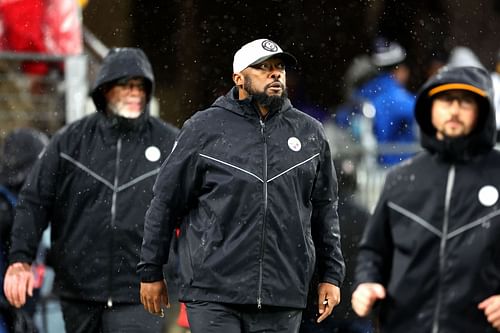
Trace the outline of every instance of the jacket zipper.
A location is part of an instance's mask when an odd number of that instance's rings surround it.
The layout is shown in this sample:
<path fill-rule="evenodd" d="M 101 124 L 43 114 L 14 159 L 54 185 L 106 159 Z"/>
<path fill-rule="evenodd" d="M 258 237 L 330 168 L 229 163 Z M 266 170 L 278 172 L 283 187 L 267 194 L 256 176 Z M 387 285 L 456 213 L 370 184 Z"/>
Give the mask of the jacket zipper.
<path fill-rule="evenodd" d="M 120 162 L 119 163 L 121 151 L 122 142 L 120 137 L 117 142 L 117 149 L 115 165 L 115 174 L 113 186 L 113 193 L 111 211 L 111 226 L 114 227 L 116 216 L 116 205 L 117 193 L 118 183 L 119 179 L 118 178 Z"/>
<path fill-rule="evenodd" d="M 443 275 L 445 271 L 446 259 L 447 233 L 448 235 L 449 220 L 450 206 L 451 196 L 453 188 L 455 176 L 455 167 L 456 166 L 452 165 L 448 173 L 447 185 L 446 186 L 444 219 L 443 220 L 442 233 L 440 245 L 439 258 L 439 263 L 438 288 L 437 299 L 432 329 L 432 333 L 438 333 L 440 328 L 439 327 L 439 319 L 440 311 L 442 304 L 442 295 Z"/>
<path fill-rule="evenodd" d="M 260 118 L 261 133 L 263 140 L 264 155 L 263 172 L 263 188 L 264 208 L 263 219 L 261 231 L 261 242 L 260 246 L 259 269 L 259 282 L 258 287 L 257 306 L 260 310 L 262 306 L 262 294 L 263 272 L 264 244 L 265 238 L 265 229 L 267 209 L 268 204 L 267 173 L 267 142 L 265 132 L 265 125 L 264 121 Z"/>
<path fill-rule="evenodd" d="M 117 148 L 115 164 L 115 173 L 113 186 L 113 190 L 111 210 L 111 219 L 110 226 L 111 230 L 110 253 L 112 253 L 113 243 L 113 235 L 116 219 L 116 206 L 118 183 L 119 179 L 120 159 L 122 144 L 121 138 L 118 138 L 117 144 Z M 110 255 L 110 269 L 109 288 L 109 292 L 111 293 L 112 287 L 112 280 L 111 276 L 113 275 L 112 269 L 113 265 L 112 255 Z M 111 294 L 110 295 L 107 301 L 107 306 L 112 308 L 113 302 Z"/>

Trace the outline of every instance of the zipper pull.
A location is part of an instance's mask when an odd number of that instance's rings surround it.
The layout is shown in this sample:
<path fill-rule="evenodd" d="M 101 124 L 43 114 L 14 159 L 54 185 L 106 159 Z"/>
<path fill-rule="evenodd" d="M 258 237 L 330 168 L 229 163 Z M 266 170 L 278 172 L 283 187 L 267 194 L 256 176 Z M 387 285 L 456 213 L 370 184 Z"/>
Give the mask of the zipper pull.
<path fill-rule="evenodd" d="M 110 308 L 113 306 L 113 302 L 111 297 L 109 297 L 107 301 L 107 307 Z"/>
<path fill-rule="evenodd" d="M 262 298 L 258 297 L 257 302 L 257 308 L 260 310 L 262 308 L 261 299 Z"/>

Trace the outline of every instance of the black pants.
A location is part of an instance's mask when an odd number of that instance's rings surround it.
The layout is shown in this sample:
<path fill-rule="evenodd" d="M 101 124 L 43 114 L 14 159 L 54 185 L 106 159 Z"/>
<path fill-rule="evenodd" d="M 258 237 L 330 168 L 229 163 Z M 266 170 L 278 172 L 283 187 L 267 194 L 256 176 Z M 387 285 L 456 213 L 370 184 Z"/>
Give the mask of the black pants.
<path fill-rule="evenodd" d="M 142 304 L 115 304 L 111 307 L 107 307 L 105 303 L 62 299 L 61 305 L 67 333 L 108 333 L 112 332 L 137 333 L 160 333 L 162 329 L 163 319 L 157 316 L 152 315 L 144 309 Z"/>
<path fill-rule="evenodd" d="M 264 306 L 259 310 L 256 305 L 237 305 L 209 302 L 197 301 L 195 302 L 187 302 L 186 304 L 190 326 L 192 333 L 218 333 L 222 332 L 241 333 L 262 333 L 266 332 L 281 333 L 293 333 L 298 332 L 300 326 L 302 310 L 298 309 Z"/>

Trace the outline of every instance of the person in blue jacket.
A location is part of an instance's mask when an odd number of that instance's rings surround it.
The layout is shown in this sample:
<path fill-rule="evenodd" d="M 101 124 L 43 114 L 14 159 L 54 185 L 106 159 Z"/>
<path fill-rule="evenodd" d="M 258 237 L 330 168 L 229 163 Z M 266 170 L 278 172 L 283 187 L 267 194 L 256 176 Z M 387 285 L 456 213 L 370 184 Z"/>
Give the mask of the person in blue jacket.
<path fill-rule="evenodd" d="M 377 141 L 379 150 L 378 161 L 381 165 L 393 165 L 411 156 L 414 152 L 408 151 L 408 144 L 416 143 L 416 137 L 415 124 L 413 116 L 413 110 L 415 103 L 415 97 L 404 87 L 410 75 L 409 69 L 404 63 L 406 56 L 404 48 L 396 42 L 391 42 L 381 39 L 376 45 L 372 57 L 372 62 L 379 68 L 379 74 L 359 87 L 355 95 L 359 99 L 367 101 L 373 105 L 375 112 L 373 119 L 373 132 Z"/>

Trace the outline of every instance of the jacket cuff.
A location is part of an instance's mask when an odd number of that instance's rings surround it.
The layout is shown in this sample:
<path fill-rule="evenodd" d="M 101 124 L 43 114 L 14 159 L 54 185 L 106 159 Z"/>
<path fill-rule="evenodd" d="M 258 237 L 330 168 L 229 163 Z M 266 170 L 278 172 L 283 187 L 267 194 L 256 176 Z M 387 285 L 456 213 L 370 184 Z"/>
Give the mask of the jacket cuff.
<path fill-rule="evenodd" d="M 24 263 L 31 265 L 33 261 L 33 259 L 29 258 L 29 257 L 22 254 L 10 254 L 8 258 L 8 265 L 19 262 Z"/>
<path fill-rule="evenodd" d="M 325 277 L 319 280 L 321 281 L 319 282 L 324 283 L 329 283 L 334 285 L 340 288 L 341 286 L 342 288 L 342 282 L 338 279 Z"/>
<path fill-rule="evenodd" d="M 150 266 L 148 267 L 144 267 L 141 269 L 140 276 L 141 282 L 151 282 L 160 281 L 164 279 L 163 273 L 161 267 L 158 270 L 158 268 L 154 266 Z"/>

